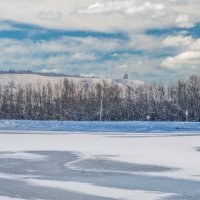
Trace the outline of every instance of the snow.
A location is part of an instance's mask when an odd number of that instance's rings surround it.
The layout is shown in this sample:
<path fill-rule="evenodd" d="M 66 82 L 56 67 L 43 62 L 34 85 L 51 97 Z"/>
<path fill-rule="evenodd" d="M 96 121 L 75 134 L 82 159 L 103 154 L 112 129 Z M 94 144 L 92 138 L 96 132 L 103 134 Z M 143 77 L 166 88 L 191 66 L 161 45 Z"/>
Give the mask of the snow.
<path fill-rule="evenodd" d="M 200 183 L 200 154 L 199 150 L 200 146 L 200 136 L 199 123 L 157 122 L 101 122 L 59 122 L 53 121 L 49 122 L 29 121 L 10 121 L 2 120 L 0 123 L 0 159 L 17 159 L 21 162 L 36 162 L 40 164 L 49 159 L 50 155 L 41 152 L 58 152 L 67 153 L 72 152 L 76 156 L 72 159 L 63 162 L 61 168 L 66 169 L 66 173 L 73 171 L 74 174 L 90 174 L 88 175 L 101 174 L 105 176 L 107 172 L 115 176 L 124 174 L 129 175 L 135 175 L 143 177 L 150 177 L 169 178 L 169 180 L 189 181 L 192 182 L 190 186 L 192 188 L 194 183 Z M 65 191 L 71 191 L 75 193 L 99 197 L 130 200 L 155 200 L 169 198 L 173 198 L 174 192 L 180 195 L 178 187 L 175 191 L 162 190 L 158 187 L 150 192 L 149 187 L 132 190 L 129 188 L 121 188 L 115 185 L 99 185 L 88 181 L 88 179 L 80 180 L 76 177 L 71 179 L 53 179 L 37 174 L 31 174 L 18 173 L 12 171 L 0 172 L 0 179 L 10 181 L 15 180 L 33 187 L 44 188 L 52 188 Z M 116 167 L 120 163 L 144 166 L 147 170 L 140 171 Z M 115 167 L 107 168 L 97 165 L 102 160 L 106 160 L 112 163 Z M 163 168 L 167 168 L 167 170 L 148 170 L 148 166 L 153 166 Z M 0 199 L 11 200 L 24 200 L 8 197 L 0 198 Z M 84 165 L 88 160 L 92 160 L 93 166 L 89 165 Z"/>
<path fill-rule="evenodd" d="M 137 80 L 125 79 L 116 79 L 115 82 L 119 83 L 117 84 L 125 85 L 131 88 L 134 88 L 135 84 L 136 85 L 140 86 L 138 85 L 144 85 L 144 82 L 142 81 Z"/>
<path fill-rule="evenodd" d="M 144 85 L 144 83 L 143 81 L 135 80 L 124 80 L 118 79 L 120 80 L 116 80 L 109 78 L 92 78 L 72 77 L 67 77 L 45 76 L 34 74 L 0 74 L 0 84 L 5 85 L 11 84 L 10 83 L 10 82 L 14 82 L 15 84 L 19 84 L 24 85 L 30 83 L 37 86 L 39 84 L 37 83 L 44 84 L 45 84 L 49 82 L 53 84 L 58 84 L 62 82 L 63 80 L 67 78 L 67 79 L 76 82 L 74 83 L 88 84 L 103 83 L 103 81 L 104 81 L 109 84 L 114 83 L 118 84 L 120 86 L 126 86 L 133 87 L 137 86 Z"/>
<path fill-rule="evenodd" d="M 112 155 L 110 159 L 123 162 L 128 162 L 138 164 L 164 166 L 177 169 L 178 170 L 174 170 L 154 173 L 150 172 L 145 172 L 142 174 L 176 178 L 196 180 L 196 181 L 200 181 L 200 153 L 195 149 L 200 146 L 200 135 L 195 135 L 185 134 L 183 137 L 176 134 L 169 134 L 168 136 L 163 133 L 150 135 L 145 133 L 141 135 L 133 134 L 103 134 L 99 133 L 93 134 L 85 134 L 79 133 L 73 134 L 69 133 L 57 134 L 49 133 L 43 134 L 42 132 L 37 134 L 0 134 L 0 151 L 3 152 L 45 151 L 64 151 L 77 152 L 82 155 L 82 159 L 93 158 L 104 155 Z"/>
<path fill-rule="evenodd" d="M 6 196 L 0 196 L 0 200 L 26 200 L 28 199 L 16 198 Z M 33 199 L 36 200 L 43 200 L 41 199 Z"/>
<path fill-rule="evenodd" d="M 65 121 L 35 121 L 21 120 L 23 121 L 17 120 L 0 120 L 0 131 L 13 131 L 17 132 L 28 131 L 58 131 L 67 132 L 65 131 L 74 132 L 84 132 L 82 133 L 89 132 L 110 132 L 117 133 L 115 132 L 134 133 L 142 133 L 146 132 L 151 133 L 170 133 L 172 132 L 177 133 L 190 132 L 194 133 L 200 131 L 200 123 L 196 122 L 134 122 L 136 121 L 130 122 L 94 122 L 89 121 L 87 122 Z"/>
<path fill-rule="evenodd" d="M 163 198 L 172 196 L 177 194 L 171 193 L 154 192 L 148 191 L 136 190 L 132 190 L 116 188 L 108 187 L 98 186 L 91 184 L 82 182 L 62 181 L 53 181 L 51 180 L 35 179 L 34 175 L 33 177 L 20 175 L 10 174 L 6 174 L 0 173 L 0 178 L 5 179 L 22 181 L 29 185 L 38 187 L 43 188 L 41 187 L 50 188 L 55 188 L 63 190 L 71 191 L 77 193 L 107 198 L 119 199 L 130 200 L 157 200 Z M 7 197 L 2 197 L 2 199 L 0 195 L 0 199 L 11 200 L 24 200 L 22 199 Z"/>
<path fill-rule="evenodd" d="M 10 174 L 6 173 L 0 173 L 0 179 L 15 180 L 23 180 L 29 178 L 35 178 L 39 176 L 34 176 L 24 175 L 12 174 L 8 173 Z"/>
<path fill-rule="evenodd" d="M 161 198 L 168 197 L 173 195 L 175 194 L 167 194 L 152 192 L 146 192 L 138 190 L 127 190 L 123 189 L 111 188 L 96 186 L 91 184 L 78 182 L 69 182 L 42 180 L 30 179 L 29 178 L 28 183 L 34 186 L 58 188 L 58 189 L 69 190 L 75 192 L 82 193 L 90 195 L 98 196 L 108 198 L 120 199 L 133 200 L 157 200 Z"/>
<path fill-rule="evenodd" d="M 9 152 L 5 153 L 0 153 L 0 158 L 4 158 L 19 159 L 26 160 L 35 161 L 39 161 L 47 159 L 47 156 L 37 154 L 22 152 Z"/>
<path fill-rule="evenodd" d="M 7 196 L 0 196 L 0 199 L 3 200 L 24 200 L 26 199 L 17 198 L 7 197 L 9 196 L 5 197 Z M 39 200 L 39 199 L 38 198 L 38 200 Z"/>

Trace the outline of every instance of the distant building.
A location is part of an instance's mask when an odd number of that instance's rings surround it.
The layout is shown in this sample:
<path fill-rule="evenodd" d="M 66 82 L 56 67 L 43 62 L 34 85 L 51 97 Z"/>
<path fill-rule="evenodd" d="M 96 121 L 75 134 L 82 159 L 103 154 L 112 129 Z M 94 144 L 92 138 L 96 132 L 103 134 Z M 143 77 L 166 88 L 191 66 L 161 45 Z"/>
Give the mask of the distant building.
<path fill-rule="evenodd" d="M 126 72 L 123 77 L 123 79 L 128 79 L 128 74 Z"/>

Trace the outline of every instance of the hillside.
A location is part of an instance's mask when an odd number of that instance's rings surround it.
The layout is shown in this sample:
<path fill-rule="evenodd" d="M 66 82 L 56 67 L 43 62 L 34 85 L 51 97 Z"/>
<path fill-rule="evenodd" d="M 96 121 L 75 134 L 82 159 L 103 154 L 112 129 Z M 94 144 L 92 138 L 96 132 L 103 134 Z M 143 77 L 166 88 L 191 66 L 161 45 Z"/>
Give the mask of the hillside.
<path fill-rule="evenodd" d="M 101 83 L 104 81 L 107 83 L 115 83 L 118 85 L 123 87 L 124 86 L 133 87 L 141 85 L 145 84 L 144 83 L 143 81 L 134 80 L 130 80 L 116 79 L 116 80 L 108 78 L 91 78 L 71 77 L 62 77 L 50 76 L 46 76 L 34 74 L 0 74 L 0 84 L 3 85 L 7 85 L 14 81 L 15 84 L 19 84 L 24 85 L 29 83 L 36 84 L 40 83 L 41 84 L 45 84 L 49 82 L 53 84 L 59 83 L 66 79 L 66 78 L 79 84 L 86 84 Z"/>

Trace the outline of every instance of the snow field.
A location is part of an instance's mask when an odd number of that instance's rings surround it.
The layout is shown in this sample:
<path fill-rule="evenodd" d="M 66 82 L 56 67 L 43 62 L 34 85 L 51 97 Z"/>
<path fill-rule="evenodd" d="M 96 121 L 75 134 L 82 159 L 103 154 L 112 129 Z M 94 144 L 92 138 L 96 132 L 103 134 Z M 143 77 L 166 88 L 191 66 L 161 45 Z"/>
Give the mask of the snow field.
<path fill-rule="evenodd" d="M 129 162 L 137 164 L 141 164 L 163 166 L 174 168 L 174 170 L 154 173 L 152 172 L 143 172 L 146 174 L 157 176 L 162 176 L 175 178 L 188 179 L 200 181 L 200 152 L 195 149 L 200 146 L 200 135 L 192 136 L 188 135 L 182 136 L 173 135 L 167 136 L 161 134 L 150 136 L 148 134 L 144 134 L 140 137 L 129 134 L 130 135 L 108 135 L 94 134 L 96 135 L 88 134 L 69 134 L 71 133 L 55 135 L 55 134 L 15 134 L 9 133 L 11 134 L 0 134 L 0 152 L 17 152 L 14 156 L 19 155 L 23 158 L 25 154 L 18 152 L 30 151 L 68 151 L 81 153 L 83 158 L 111 155 L 110 159 L 125 162 Z"/>

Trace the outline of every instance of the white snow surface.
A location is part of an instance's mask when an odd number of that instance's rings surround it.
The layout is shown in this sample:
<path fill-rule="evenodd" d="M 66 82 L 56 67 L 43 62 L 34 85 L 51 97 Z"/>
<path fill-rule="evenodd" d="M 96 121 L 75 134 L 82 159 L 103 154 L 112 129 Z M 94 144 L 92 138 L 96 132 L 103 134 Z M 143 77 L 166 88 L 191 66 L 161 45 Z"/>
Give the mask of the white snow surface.
<path fill-rule="evenodd" d="M 24 199 L 18 198 L 14 198 L 6 196 L 0 196 L 0 199 L 3 200 L 26 200 Z M 38 198 L 38 200 L 39 200 L 39 199 Z"/>
<path fill-rule="evenodd" d="M 8 174 L 0 173 L 0 178 L 11 180 L 17 180 L 22 181 L 29 185 L 33 186 L 49 188 L 55 188 L 63 190 L 70 191 L 77 193 L 90 195 L 107 198 L 121 199 L 128 200 L 158 200 L 162 198 L 169 197 L 175 195 L 174 193 L 167 193 L 147 191 L 137 190 L 130 190 L 117 188 L 98 186 L 91 184 L 82 182 L 62 181 L 47 180 L 39 179 L 35 179 L 35 177 L 24 176 L 22 175 Z M 0 196 L 0 200 L 25 200 L 20 198 L 2 197 Z"/>
<path fill-rule="evenodd" d="M 0 200 L 27 200 L 25 199 L 19 198 L 15 198 L 6 196 L 0 196 Z M 41 199 L 33 199 L 36 200 L 43 200 Z"/>
<path fill-rule="evenodd" d="M 34 176 L 24 175 L 12 174 L 8 173 L 10 174 L 6 173 L 0 173 L 0 177 L 1 179 L 16 180 L 21 180 L 29 178 L 35 178 L 39 176 Z"/>
<path fill-rule="evenodd" d="M 168 177 L 173 179 L 186 180 L 190 180 L 200 182 L 200 138 L 199 123 L 172 123 L 164 122 L 160 123 L 144 122 L 114 122 L 105 122 L 101 123 L 97 122 L 58 122 L 54 121 L 50 122 L 28 121 L 10 121 L 2 120 L 0 123 L 0 158 L 10 158 L 34 161 L 39 161 L 48 160 L 48 156 L 40 155 L 40 151 L 72 152 L 78 155 L 78 159 L 65 163 L 65 167 L 84 172 L 88 168 L 81 167 L 80 163 L 89 160 L 107 159 L 112 161 L 123 162 L 142 165 L 146 166 L 150 165 L 170 168 L 173 170 L 159 171 L 155 172 L 119 171 L 119 172 L 114 169 L 94 168 L 88 170 L 88 171 L 109 172 L 141 175 L 155 177 Z M 29 185 L 48 188 L 54 188 L 73 192 L 81 194 L 91 195 L 108 198 L 112 198 L 128 200 L 157 200 L 175 195 L 170 193 L 162 193 L 154 191 L 149 191 L 122 189 L 113 187 L 107 187 L 95 185 L 85 182 L 49 180 L 45 180 L 40 177 L 32 175 L 12 174 L 0 173 L 0 178 L 5 179 L 22 181 Z M 1 198 L 3 200 L 24 200 L 15 198 L 5 197 Z M 141 132 L 146 129 L 148 132 Z"/>
<path fill-rule="evenodd" d="M 0 153 L 0 158 L 6 158 L 17 159 L 28 160 L 33 161 L 37 161 L 46 160 L 47 158 L 47 156 L 37 154 L 22 152 L 7 152 L 5 153 Z"/>
<path fill-rule="evenodd" d="M 47 133 L 43 134 L 42 132 L 35 134 L 0 134 L 0 152 L 14 152 L 37 151 L 66 151 L 77 152 L 82 155 L 82 159 L 93 158 L 110 155 L 110 159 L 118 161 L 127 162 L 138 164 L 164 166 L 178 169 L 176 170 L 152 173 L 146 172 L 142 174 L 153 176 L 159 176 L 193 180 L 200 181 L 200 152 L 195 148 L 200 147 L 200 135 L 196 134 L 196 135 L 185 134 L 184 136 L 180 136 L 177 134 L 170 134 L 166 135 L 165 133 L 161 134 L 130 134 L 103 134 L 99 133 L 93 134 L 89 134 L 75 133 L 77 134 L 67 133 L 59 134 Z"/>
<path fill-rule="evenodd" d="M 0 84 L 5 85 L 7 85 L 14 81 L 15 84 L 19 84 L 23 85 L 31 83 L 32 85 L 36 85 L 36 87 L 38 83 L 43 84 L 41 85 L 46 84 L 49 82 L 53 84 L 57 84 L 61 83 L 64 79 L 67 79 L 75 82 L 76 83 L 86 84 L 103 83 L 103 81 L 104 81 L 109 84 L 114 83 L 118 84 L 118 85 L 123 87 L 124 86 L 133 87 L 141 85 L 144 85 L 144 82 L 139 80 L 123 80 L 121 79 L 117 80 L 109 78 L 92 78 L 72 77 L 63 77 L 49 76 L 45 76 L 34 74 L 0 74 Z"/>
<path fill-rule="evenodd" d="M 168 197 L 173 195 L 175 194 L 167 193 L 151 192 L 147 192 L 139 190 L 129 190 L 116 188 L 96 186 L 91 184 L 79 182 L 71 182 L 57 181 L 29 179 L 28 183 L 34 186 L 46 187 L 55 188 L 72 191 L 74 192 L 87 194 L 88 195 L 92 195 L 107 198 L 121 199 L 130 200 L 157 200 L 161 198 Z"/>

